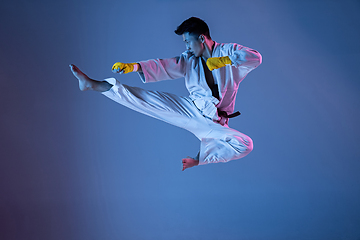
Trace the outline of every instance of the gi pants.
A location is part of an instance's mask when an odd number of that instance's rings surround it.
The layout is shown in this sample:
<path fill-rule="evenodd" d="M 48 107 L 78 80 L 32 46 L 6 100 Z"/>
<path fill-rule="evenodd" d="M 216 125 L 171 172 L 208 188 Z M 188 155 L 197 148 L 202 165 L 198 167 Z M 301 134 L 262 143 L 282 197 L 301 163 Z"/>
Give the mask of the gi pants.
<path fill-rule="evenodd" d="M 242 158 L 252 151 L 253 145 L 251 138 L 246 135 L 228 127 L 215 122 L 208 118 L 204 117 L 192 101 L 186 97 L 180 97 L 176 95 L 168 93 L 156 91 L 150 91 L 135 87 L 131 87 L 121 83 L 114 78 L 104 79 L 114 86 L 110 90 L 102 93 L 109 98 L 131 109 L 187 130 L 194 134 L 201 142 L 198 159 L 200 165 L 211 163 L 223 162 L 227 162 L 231 160 Z"/>

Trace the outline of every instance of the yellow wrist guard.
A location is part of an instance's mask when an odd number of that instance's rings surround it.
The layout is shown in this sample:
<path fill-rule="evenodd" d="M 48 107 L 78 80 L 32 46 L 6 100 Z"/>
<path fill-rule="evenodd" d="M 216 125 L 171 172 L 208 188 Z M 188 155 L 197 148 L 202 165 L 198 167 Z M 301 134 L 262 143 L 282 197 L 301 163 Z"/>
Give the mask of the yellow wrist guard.
<path fill-rule="evenodd" d="M 218 57 L 208 58 L 206 63 L 210 71 L 223 67 L 229 64 L 231 64 L 231 61 L 229 57 L 227 56 L 223 57 Z"/>
<path fill-rule="evenodd" d="M 136 72 L 138 69 L 139 68 L 137 63 L 124 63 L 118 62 L 114 64 L 112 68 L 112 71 L 116 73 L 122 73 L 126 74 L 130 72 Z"/>

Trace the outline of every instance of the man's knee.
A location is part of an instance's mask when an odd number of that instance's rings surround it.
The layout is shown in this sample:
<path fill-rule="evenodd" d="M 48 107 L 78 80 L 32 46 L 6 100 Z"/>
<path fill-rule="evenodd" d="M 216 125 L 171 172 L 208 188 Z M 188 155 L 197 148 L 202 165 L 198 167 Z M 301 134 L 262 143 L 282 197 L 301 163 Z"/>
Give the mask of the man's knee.
<path fill-rule="evenodd" d="M 231 141 L 227 141 L 230 146 L 235 150 L 234 157 L 233 159 L 237 159 L 242 158 L 249 154 L 253 149 L 253 142 L 251 138 L 247 136 L 245 136 L 240 137 L 236 137 L 229 140 Z"/>
<path fill-rule="evenodd" d="M 242 158 L 249 154 L 253 149 L 253 143 L 252 139 L 245 135 L 246 136 L 229 136 L 222 140 L 218 139 L 202 139 L 202 142 L 200 154 L 200 162 L 204 162 L 208 163 L 215 162 L 227 162 L 233 160 Z"/>
<path fill-rule="evenodd" d="M 247 154 L 251 152 L 253 149 L 253 140 L 249 137 L 248 136 L 247 143 L 247 150 L 245 151 L 249 152 Z"/>

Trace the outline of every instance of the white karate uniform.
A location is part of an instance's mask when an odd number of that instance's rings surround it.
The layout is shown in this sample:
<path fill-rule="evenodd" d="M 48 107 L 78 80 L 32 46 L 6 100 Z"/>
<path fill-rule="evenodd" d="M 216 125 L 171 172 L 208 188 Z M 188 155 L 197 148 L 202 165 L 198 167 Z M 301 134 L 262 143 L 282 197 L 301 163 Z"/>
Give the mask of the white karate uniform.
<path fill-rule="evenodd" d="M 206 81 L 203 63 L 200 58 L 187 51 L 177 57 L 165 59 L 155 59 L 139 62 L 143 71 L 138 73 L 144 83 L 173 79 L 184 77 L 186 86 L 190 93 L 190 97 L 180 97 L 173 94 L 155 91 L 148 91 L 143 89 L 122 84 L 114 78 L 104 79 L 114 86 L 110 90 L 102 93 L 107 97 L 125 106 L 142 113 L 185 129 L 193 133 L 201 142 L 200 151 L 198 157 L 200 166 L 207 163 L 226 162 L 244 157 L 253 149 L 252 139 L 246 135 L 228 127 L 228 119 L 217 114 L 217 110 L 224 111 L 228 114 L 233 113 L 234 109 L 236 94 L 240 83 L 250 71 L 256 68 L 262 61 L 261 55 L 255 50 L 234 43 L 226 44 L 215 43 L 211 57 L 218 57 L 229 56 L 232 64 L 212 71 L 214 82 L 218 87 L 219 99 L 212 96 L 212 92 Z"/>

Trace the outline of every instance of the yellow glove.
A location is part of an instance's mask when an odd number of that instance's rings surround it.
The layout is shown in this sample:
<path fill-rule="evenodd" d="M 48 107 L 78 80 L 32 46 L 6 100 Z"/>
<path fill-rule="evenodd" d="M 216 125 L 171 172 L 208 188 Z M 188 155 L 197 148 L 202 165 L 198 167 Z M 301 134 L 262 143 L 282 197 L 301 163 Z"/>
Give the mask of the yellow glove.
<path fill-rule="evenodd" d="M 115 73 L 122 73 L 126 74 L 130 72 L 135 72 L 137 71 L 139 67 L 137 63 L 124 63 L 118 62 L 113 65 L 112 70 Z"/>
<path fill-rule="evenodd" d="M 229 57 L 227 56 L 223 57 L 218 57 L 208 58 L 206 63 L 210 71 L 223 67 L 229 64 L 231 64 L 231 61 Z"/>

